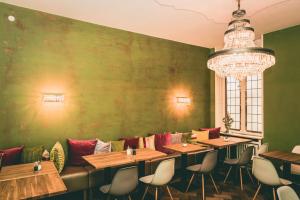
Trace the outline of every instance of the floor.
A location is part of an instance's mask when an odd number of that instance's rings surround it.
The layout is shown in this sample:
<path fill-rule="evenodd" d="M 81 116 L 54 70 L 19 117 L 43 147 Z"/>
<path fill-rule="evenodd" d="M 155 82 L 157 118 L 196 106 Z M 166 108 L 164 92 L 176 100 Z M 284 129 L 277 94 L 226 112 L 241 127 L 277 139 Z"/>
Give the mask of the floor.
<path fill-rule="evenodd" d="M 257 188 L 257 185 L 253 185 L 250 181 L 245 175 L 244 180 L 244 191 L 241 191 L 239 181 L 231 177 L 226 184 L 223 184 L 224 174 L 215 176 L 215 180 L 220 191 L 219 195 L 216 193 L 212 183 L 208 178 L 205 184 L 206 196 L 206 200 L 252 200 L 252 199 Z M 183 192 L 179 187 L 182 186 L 179 181 L 179 179 L 175 179 L 170 186 L 170 189 L 174 200 L 200 200 L 202 196 L 201 189 L 201 185 L 199 181 L 194 181 L 188 193 Z M 261 191 L 256 200 L 273 200 L 272 192 L 271 188 L 263 187 L 262 191 Z M 74 193 L 54 198 L 56 199 L 73 200 L 82 199 L 82 193 Z M 169 200 L 170 198 L 166 190 L 164 189 L 159 191 L 159 200 Z M 154 200 L 154 189 L 150 189 L 145 199 L 146 200 Z M 141 194 L 137 193 L 132 195 L 132 200 L 137 200 L 141 199 Z M 100 194 L 96 194 L 94 200 L 101 200 L 107 198 Z M 300 186 L 294 186 L 295 191 L 300 191 Z M 126 197 L 122 199 L 127 199 Z"/>

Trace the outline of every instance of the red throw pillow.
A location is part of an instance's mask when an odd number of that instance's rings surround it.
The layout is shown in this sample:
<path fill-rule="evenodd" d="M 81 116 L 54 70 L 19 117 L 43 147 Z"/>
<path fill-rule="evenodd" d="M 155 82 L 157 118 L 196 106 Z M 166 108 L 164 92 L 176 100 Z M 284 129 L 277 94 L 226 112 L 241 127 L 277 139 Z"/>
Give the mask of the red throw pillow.
<path fill-rule="evenodd" d="M 9 165 L 20 164 L 21 162 L 21 156 L 24 146 L 19 146 L 21 147 L 17 147 L 1 150 L 0 149 L 0 153 L 3 153 L 2 164 L 4 166 Z"/>
<path fill-rule="evenodd" d="M 119 140 L 124 140 L 124 149 L 125 151 L 128 147 L 129 146 L 131 148 L 135 149 L 139 148 L 139 139 L 138 137 L 136 138 L 122 138 Z"/>
<path fill-rule="evenodd" d="M 68 139 L 69 153 L 69 163 L 72 165 L 79 166 L 83 166 L 87 164 L 87 162 L 81 157 L 83 156 L 90 155 L 94 153 L 95 148 L 97 141 L 98 140 L 80 140 Z"/>
<path fill-rule="evenodd" d="M 217 127 L 219 128 L 204 128 L 198 129 L 202 131 L 209 130 L 209 139 L 213 139 L 218 138 L 220 137 L 220 133 L 221 127 Z"/>
<path fill-rule="evenodd" d="M 164 146 L 167 145 L 171 144 L 171 137 L 172 139 L 171 133 L 163 133 L 159 134 L 155 134 L 155 149 L 164 153 L 169 154 L 173 153 L 173 151 L 165 149 Z"/>

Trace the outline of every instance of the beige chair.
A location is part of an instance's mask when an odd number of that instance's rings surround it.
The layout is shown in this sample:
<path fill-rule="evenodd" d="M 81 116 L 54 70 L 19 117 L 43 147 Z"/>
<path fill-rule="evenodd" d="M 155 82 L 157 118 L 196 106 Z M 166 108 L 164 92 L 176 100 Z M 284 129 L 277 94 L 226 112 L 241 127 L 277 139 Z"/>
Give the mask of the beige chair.
<path fill-rule="evenodd" d="M 193 165 L 186 168 L 187 170 L 192 172 L 192 176 L 187 187 L 186 192 L 188 191 L 191 184 L 194 178 L 195 174 L 199 174 L 201 175 L 202 183 L 202 199 L 204 200 L 205 198 L 205 191 L 204 187 L 205 183 L 205 175 L 209 175 L 211 179 L 217 193 L 219 193 L 218 189 L 212 176 L 211 173 L 214 169 L 217 163 L 218 157 L 218 152 L 219 151 L 215 150 L 207 153 L 204 158 L 202 164 Z"/>
<path fill-rule="evenodd" d="M 264 184 L 272 187 L 273 189 L 273 196 L 274 200 L 276 200 L 275 187 L 283 185 L 287 185 L 291 184 L 291 182 L 287 180 L 283 179 L 279 177 L 275 168 L 271 162 L 271 161 L 268 160 L 260 157 L 254 157 L 253 160 L 253 165 L 252 172 L 253 174 L 259 182 L 259 186 L 253 198 L 253 200 L 255 200 L 261 188 L 261 184 Z"/>
<path fill-rule="evenodd" d="M 175 167 L 175 160 L 173 157 L 172 159 L 164 160 L 160 162 L 154 174 L 143 177 L 139 179 L 142 182 L 147 185 L 145 191 L 143 195 L 142 200 L 144 200 L 149 188 L 149 186 L 154 186 L 155 188 L 155 200 L 159 199 L 158 198 L 158 187 L 166 186 L 166 188 L 171 199 L 173 200 L 170 190 L 167 184 L 171 181 L 174 175 Z"/>
<path fill-rule="evenodd" d="M 233 166 L 235 166 L 239 168 L 240 181 L 240 185 L 242 191 L 243 189 L 243 182 L 242 169 L 246 169 L 247 172 L 253 184 L 254 182 L 248 168 L 248 166 L 250 162 L 253 155 L 254 149 L 254 147 L 253 146 L 249 146 L 241 153 L 240 158 L 236 159 L 225 159 L 224 163 L 230 165 L 230 167 L 228 171 L 224 180 L 224 183 L 226 183 L 226 181 L 231 171 Z"/>
<path fill-rule="evenodd" d="M 138 184 L 138 170 L 136 166 L 132 166 L 134 167 L 130 167 L 119 169 L 113 178 L 112 183 L 104 186 L 100 187 L 100 191 L 105 194 L 108 194 L 107 200 L 108 198 L 109 200 L 110 196 L 117 197 L 128 196 L 128 199 L 131 200 L 131 198 L 130 193 L 134 191 L 136 188 Z"/>
<path fill-rule="evenodd" d="M 277 191 L 278 196 L 279 200 L 299 200 L 299 198 L 296 193 L 291 187 L 287 186 L 282 186 L 278 188 Z"/>

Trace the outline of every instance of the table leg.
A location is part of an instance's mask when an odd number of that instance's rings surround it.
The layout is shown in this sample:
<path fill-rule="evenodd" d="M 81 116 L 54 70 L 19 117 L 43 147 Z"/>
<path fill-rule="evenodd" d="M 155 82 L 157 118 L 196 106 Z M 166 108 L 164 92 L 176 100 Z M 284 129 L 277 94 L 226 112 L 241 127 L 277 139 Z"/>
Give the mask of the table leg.
<path fill-rule="evenodd" d="M 185 185 L 187 178 L 186 180 L 187 175 L 186 172 L 186 168 L 188 164 L 188 155 L 186 154 L 182 154 L 181 159 L 181 184 L 184 185 Z"/>
<path fill-rule="evenodd" d="M 143 177 L 145 176 L 145 172 L 146 168 L 145 169 L 146 163 L 145 161 L 141 161 L 139 162 L 138 163 L 138 173 L 139 177 Z M 140 198 L 143 194 L 145 190 L 145 185 L 143 184 L 139 184 L 138 190 L 138 194 Z"/>
<path fill-rule="evenodd" d="M 283 165 L 283 177 L 287 179 L 289 179 L 291 175 L 291 163 L 287 162 L 284 162 Z"/>
<path fill-rule="evenodd" d="M 105 181 L 103 181 L 107 184 L 111 184 L 112 178 L 112 169 L 109 167 L 108 167 L 104 169 L 104 173 Z"/>

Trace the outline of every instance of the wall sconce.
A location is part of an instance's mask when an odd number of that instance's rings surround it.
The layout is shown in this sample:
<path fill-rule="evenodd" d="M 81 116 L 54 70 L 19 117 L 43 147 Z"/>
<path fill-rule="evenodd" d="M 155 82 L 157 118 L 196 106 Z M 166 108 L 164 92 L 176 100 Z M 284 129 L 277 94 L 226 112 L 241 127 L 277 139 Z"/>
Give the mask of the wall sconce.
<path fill-rule="evenodd" d="M 63 103 L 64 101 L 64 94 L 58 93 L 47 93 L 43 94 L 43 102 L 58 102 Z"/>
<path fill-rule="evenodd" d="M 176 97 L 176 101 L 177 103 L 182 104 L 189 105 L 191 103 L 191 99 L 187 97 Z"/>

